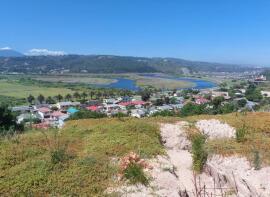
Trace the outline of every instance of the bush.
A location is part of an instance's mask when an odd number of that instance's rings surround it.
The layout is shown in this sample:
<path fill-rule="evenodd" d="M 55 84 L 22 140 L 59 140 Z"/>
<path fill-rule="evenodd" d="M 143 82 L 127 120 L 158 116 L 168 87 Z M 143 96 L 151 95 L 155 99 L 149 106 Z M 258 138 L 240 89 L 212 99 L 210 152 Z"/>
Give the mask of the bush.
<path fill-rule="evenodd" d="M 143 170 L 143 167 L 136 163 L 130 163 L 126 169 L 125 169 L 124 173 L 124 177 L 129 180 L 131 184 L 135 184 L 140 183 L 144 185 L 146 185 L 148 184 L 148 180 Z"/>
<path fill-rule="evenodd" d="M 22 124 L 17 124 L 16 119 L 16 115 L 13 113 L 11 111 L 8 107 L 7 105 L 2 104 L 0 107 L 0 135 L 12 134 L 17 132 L 18 131 L 20 132 L 24 130 L 24 125 Z"/>
<path fill-rule="evenodd" d="M 204 105 L 199 105 L 191 103 L 187 103 L 186 106 L 185 104 L 181 110 L 181 116 L 199 115 L 205 113 L 206 113 L 206 106 Z"/>
<path fill-rule="evenodd" d="M 224 105 L 219 107 L 218 112 L 220 114 L 225 114 L 234 112 L 237 108 L 234 104 L 230 103 L 228 103 L 224 104 Z"/>
<path fill-rule="evenodd" d="M 254 158 L 253 162 L 255 170 L 259 170 L 261 167 L 261 160 L 260 155 L 258 150 L 255 150 L 254 153 Z"/>
<path fill-rule="evenodd" d="M 193 167 L 194 171 L 199 172 L 201 172 L 207 160 L 207 156 L 208 156 L 206 149 L 205 151 L 205 146 L 206 138 L 204 135 L 200 134 L 195 134 L 192 138 L 192 151 Z"/>
<path fill-rule="evenodd" d="M 119 112 L 117 113 L 112 115 L 112 117 L 119 118 L 128 117 L 128 114 L 122 113 L 123 112 Z"/>
<path fill-rule="evenodd" d="M 68 160 L 68 156 L 65 149 L 63 148 L 59 148 L 61 149 L 57 149 L 51 152 L 51 161 L 54 165 L 55 164 L 65 161 L 67 158 Z"/>
<path fill-rule="evenodd" d="M 238 128 L 236 131 L 236 141 L 239 142 L 244 142 L 246 139 L 247 130 L 244 124 L 242 127 L 243 128 Z"/>
<path fill-rule="evenodd" d="M 152 115 L 153 117 L 160 116 L 164 116 L 162 117 L 169 116 L 176 116 L 177 114 L 173 111 L 168 110 L 164 110 L 164 111 L 157 112 Z"/>
<path fill-rule="evenodd" d="M 259 102 L 263 97 L 260 90 L 254 85 L 250 85 L 247 89 L 245 93 L 246 98 L 250 101 Z"/>
<path fill-rule="evenodd" d="M 246 99 L 241 99 L 240 101 L 239 99 L 237 103 L 239 107 L 245 107 L 247 103 Z"/>
<path fill-rule="evenodd" d="M 69 120 L 74 120 L 83 119 L 94 118 L 94 119 L 107 117 L 107 115 L 105 114 L 93 111 L 84 110 L 80 110 L 82 111 L 77 112 L 70 116 Z"/>

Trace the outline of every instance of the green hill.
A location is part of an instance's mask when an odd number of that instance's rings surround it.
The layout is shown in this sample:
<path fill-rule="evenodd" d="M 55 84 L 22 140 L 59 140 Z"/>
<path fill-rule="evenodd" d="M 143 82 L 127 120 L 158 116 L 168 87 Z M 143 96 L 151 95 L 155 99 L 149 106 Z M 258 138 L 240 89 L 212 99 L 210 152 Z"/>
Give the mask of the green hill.
<path fill-rule="evenodd" d="M 251 70 L 254 68 L 236 65 L 215 63 L 192 61 L 174 58 L 155 58 L 133 57 L 116 56 L 106 55 L 66 55 L 62 56 L 28 56 L 20 57 L 0 58 L 0 72 L 36 73 L 59 73 L 63 72 L 78 73 L 82 72 L 86 73 L 153 73 L 158 72 L 176 74 L 181 74 L 194 73 L 203 71 L 218 72 L 242 72 L 247 70 Z"/>

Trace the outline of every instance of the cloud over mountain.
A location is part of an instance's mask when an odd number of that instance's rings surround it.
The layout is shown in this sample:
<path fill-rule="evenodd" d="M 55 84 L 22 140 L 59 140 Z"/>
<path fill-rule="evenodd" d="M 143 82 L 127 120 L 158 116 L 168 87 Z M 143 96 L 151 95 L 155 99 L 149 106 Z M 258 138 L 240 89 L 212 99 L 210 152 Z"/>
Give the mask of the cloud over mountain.
<path fill-rule="evenodd" d="M 26 54 L 26 55 L 31 56 L 62 56 L 67 54 L 63 51 L 56 51 L 45 49 L 33 49 L 29 50 Z"/>

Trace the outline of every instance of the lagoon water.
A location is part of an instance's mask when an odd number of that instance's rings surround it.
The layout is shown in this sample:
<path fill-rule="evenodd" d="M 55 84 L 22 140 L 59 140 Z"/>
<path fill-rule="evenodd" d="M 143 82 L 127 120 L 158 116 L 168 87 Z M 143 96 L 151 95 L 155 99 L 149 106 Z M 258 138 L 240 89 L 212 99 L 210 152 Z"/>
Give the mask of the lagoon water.
<path fill-rule="evenodd" d="M 191 82 L 195 84 L 194 88 L 193 86 L 192 88 L 197 89 L 204 89 L 216 87 L 216 84 L 212 82 L 204 80 L 198 79 L 181 77 L 169 76 L 161 76 L 153 74 L 144 74 L 141 76 L 145 76 L 154 78 L 158 78 L 171 79 L 185 81 Z M 102 86 L 102 87 L 109 88 L 125 89 L 133 91 L 137 91 L 140 89 L 136 84 L 135 80 L 128 79 L 122 78 L 114 78 L 118 81 L 107 85 Z M 182 89 L 184 88 L 180 88 L 178 89 Z"/>

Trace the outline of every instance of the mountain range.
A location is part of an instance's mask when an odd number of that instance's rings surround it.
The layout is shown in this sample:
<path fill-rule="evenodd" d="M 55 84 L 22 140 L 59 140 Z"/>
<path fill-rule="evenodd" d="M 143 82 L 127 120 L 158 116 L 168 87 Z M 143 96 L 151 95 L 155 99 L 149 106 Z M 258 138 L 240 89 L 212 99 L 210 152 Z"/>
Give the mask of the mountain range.
<path fill-rule="evenodd" d="M 4 47 L 6 48 L 1 48 L 0 51 L 0 57 L 21 57 L 25 56 L 23 54 L 8 47 Z"/>
<path fill-rule="evenodd" d="M 0 72 L 35 73 L 43 74 L 67 72 L 76 73 L 128 73 L 132 72 L 139 73 L 153 73 L 158 72 L 172 74 L 187 74 L 201 72 L 240 72 L 254 70 L 254 68 L 248 66 L 229 64 L 192 61 L 176 58 L 154 58 L 138 57 L 124 56 L 102 55 L 60 55 L 52 56 L 48 55 L 38 56 L 27 56 L 11 49 L 2 49 L 0 52 Z"/>

